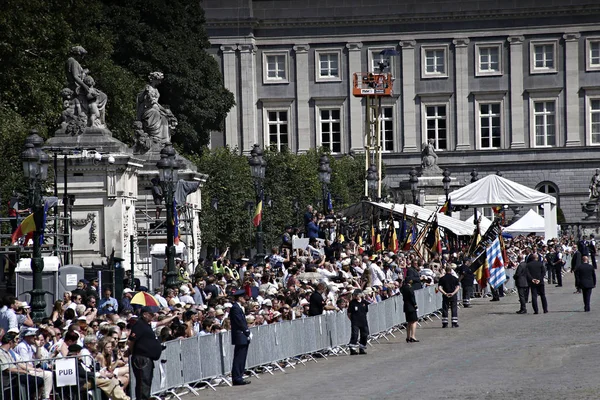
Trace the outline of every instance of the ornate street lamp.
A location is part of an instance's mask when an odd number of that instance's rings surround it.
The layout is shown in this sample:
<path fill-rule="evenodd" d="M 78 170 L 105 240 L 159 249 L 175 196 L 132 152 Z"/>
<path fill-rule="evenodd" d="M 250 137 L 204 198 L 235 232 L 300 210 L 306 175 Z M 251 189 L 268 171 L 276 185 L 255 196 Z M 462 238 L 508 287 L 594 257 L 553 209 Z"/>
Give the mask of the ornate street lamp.
<path fill-rule="evenodd" d="M 378 186 L 378 176 L 376 166 L 372 165 L 368 168 L 366 177 L 370 200 L 375 201 L 380 200 L 376 198 L 376 193 Z"/>
<path fill-rule="evenodd" d="M 443 172 L 443 177 L 442 181 L 445 194 L 446 201 L 448 201 L 450 188 L 451 180 L 450 176 L 451 174 L 450 172 L 446 167 Z"/>
<path fill-rule="evenodd" d="M 418 205 L 417 197 L 418 185 L 418 175 L 417 171 L 415 167 L 414 167 L 410 170 L 409 174 L 410 178 L 409 179 L 411 190 L 413 200 L 413 204 Z"/>
<path fill-rule="evenodd" d="M 253 148 L 250 153 L 249 163 L 251 171 L 251 175 L 254 181 L 254 185 L 256 194 L 256 203 L 257 207 L 263 200 L 263 182 L 265 177 L 266 167 L 266 162 L 263 158 L 263 152 L 258 144 L 254 144 Z M 264 257 L 263 235 L 262 228 L 262 215 L 256 227 L 256 245 L 257 251 L 256 260 L 261 261 Z M 260 211 L 262 214 L 262 209 Z"/>
<path fill-rule="evenodd" d="M 42 186 L 48 175 L 49 156 L 41 150 L 43 139 L 38 135 L 36 130 L 31 130 L 29 135 L 26 140 L 24 150 L 21 155 L 24 176 L 28 181 L 29 206 L 32 212 L 39 215 L 43 213 L 42 194 Z M 44 263 L 41 252 L 41 246 L 40 239 L 43 234 L 42 228 L 36 225 L 36 229 L 33 233 L 33 252 L 31 262 L 31 267 L 33 275 L 33 287 L 30 293 L 31 297 L 32 317 L 34 321 L 39 322 L 46 316 L 45 313 L 46 304 L 45 299 L 45 291 L 42 287 L 42 274 L 44 267 Z"/>
<path fill-rule="evenodd" d="M 175 267 L 175 259 L 176 251 L 174 243 L 175 220 L 174 213 L 176 212 L 174 204 L 174 194 L 178 178 L 179 162 L 175 159 L 176 154 L 175 150 L 170 143 L 166 143 L 160 154 L 160 159 L 156 165 L 159 172 L 159 177 L 165 203 L 166 211 L 167 242 L 166 245 L 167 271 L 166 278 L 166 288 L 175 288 L 179 286 L 178 274 Z M 135 268 L 132 264 L 131 268 Z"/>
<path fill-rule="evenodd" d="M 318 172 L 319 176 L 319 180 L 322 185 L 322 196 L 324 215 L 329 215 L 328 192 L 328 186 L 330 182 L 331 178 L 331 168 L 329 163 L 329 159 L 327 155 L 323 154 L 320 158 Z"/>

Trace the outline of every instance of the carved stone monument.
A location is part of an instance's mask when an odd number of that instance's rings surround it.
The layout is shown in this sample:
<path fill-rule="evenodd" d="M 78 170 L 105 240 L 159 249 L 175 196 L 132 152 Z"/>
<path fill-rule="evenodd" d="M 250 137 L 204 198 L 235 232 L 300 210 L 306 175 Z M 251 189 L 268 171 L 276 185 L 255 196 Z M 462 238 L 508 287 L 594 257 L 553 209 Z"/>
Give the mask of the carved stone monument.
<path fill-rule="evenodd" d="M 438 156 L 435 152 L 434 143 L 433 139 L 429 139 L 426 143 L 423 143 L 423 149 L 421 153 L 422 159 L 421 165 L 422 169 L 421 172 L 421 176 L 425 177 L 440 176 L 443 172 L 437 164 L 438 160 Z"/>
<path fill-rule="evenodd" d="M 589 220 L 598 219 L 598 204 L 600 200 L 600 168 L 597 168 L 595 172 L 590 181 L 589 190 L 589 198 L 587 202 L 582 204 L 582 210 L 586 215 L 583 220 Z"/>

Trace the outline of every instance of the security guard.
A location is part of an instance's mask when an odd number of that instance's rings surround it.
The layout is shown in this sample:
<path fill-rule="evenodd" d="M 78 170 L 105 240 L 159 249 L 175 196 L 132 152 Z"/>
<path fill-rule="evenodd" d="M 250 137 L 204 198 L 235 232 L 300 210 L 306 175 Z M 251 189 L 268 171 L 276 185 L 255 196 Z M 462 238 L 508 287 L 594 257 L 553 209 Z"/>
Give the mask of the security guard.
<path fill-rule="evenodd" d="M 148 306 L 142 307 L 139 320 L 133 326 L 129 338 L 129 346 L 132 356 L 131 361 L 133 372 L 136 378 L 135 397 L 139 400 L 150 400 L 153 375 L 154 361 L 160 359 L 162 348 L 150 324 L 154 317 L 154 312 L 152 308 Z"/>
<path fill-rule="evenodd" d="M 369 331 L 367 318 L 368 308 L 368 303 L 363 300 L 363 294 L 360 289 L 356 289 L 353 293 L 353 297 L 348 306 L 348 317 L 351 322 L 351 336 L 349 346 L 351 355 L 366 354 L 366 348 Z M 359 347 L 359 352 L 358 354 L 355 347 Z M 360 332 L 360 344 L 358 344 L 359 334 Z"/>
<path fill-rule="evenodd" d="M 471 260 L 465 260 L 463 264 L 458 268 L 459 281 L 462 287 L 462 293 L 463 305 L 466 309 L 470 307 L 470 300 L 473 294 L 473 289 L 474 275 L 470 268 L 471 264 Z"/>
<path fill-rule="evenodd" d="M 232 293 L 235 300 L 229 315 L 231 326 L 231 333 L 232 345 L 234 345 L 234 353 L 232 365 L 232 385 L 246 385 L 252 383 L 248 380 L 243 380 L 248 349 L 252 336 L 248 328 L 243 306 L 246 304 L 245 289 L 240 289 Z"/>
<path fill-rule="evenodd" d="M 442 328 L 447 328 L 448 324 L 448 309 L 451 308 L 452 316 L 452 328 L 459 328 L 458 321 L 457 292 L 458 293 L 460 287 L 458 278 L 452 275 L 452 268 L 449 266 L 445 268 L 446 274 L 438 281 L 438 289 L 441 293 L 443 297 L 442 302 Z"/>

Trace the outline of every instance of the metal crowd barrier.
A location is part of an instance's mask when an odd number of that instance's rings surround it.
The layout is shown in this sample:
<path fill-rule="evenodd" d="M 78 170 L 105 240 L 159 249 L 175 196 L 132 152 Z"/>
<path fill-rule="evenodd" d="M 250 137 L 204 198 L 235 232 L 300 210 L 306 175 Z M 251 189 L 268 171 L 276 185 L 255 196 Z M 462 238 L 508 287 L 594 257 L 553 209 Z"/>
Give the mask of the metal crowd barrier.
<path fill-rule="evenodd" d="M 37 359 L 30 362 L 14 362 L 0 363 L 1 376 L 0 381 L 0 398 L 4 400 L 24 400 L 46 398 L 52 398 L 58 400 L 100 400 L 101 396 L 99 386 L 107 387 L 111 383 L 96 377 L 93 357 L 89 356 L 83 356 L 48 359 Z M 93 368 L 88 368 L 83 365 L 83 359 Z M 118 381 L 112 383 L 118 386 Z M 8 357 L 12 356 L 7 352 Z M 25 369 L 29 366 L 29 370 Z"/>
<path fill-rule="evenodd" d="M 246 366 L 249 370 L 263 366 L 266 371 L 281 369 L 283 364 L 293 366 L 293 361 L 301 361 L 302 356 L 315 360 L 310 355 L 321 354 L 338 349 L 345 351 L 344 347 L 348 344 L 350 336 L 350 322 L 345 312 L 337 312 L 250 328 L 253 338 L 249 348 Z M 223 382 L 229 383 L 225 376 L 230 373 L 234 348 L 231 344 L 231 332 L 174 340 L 165 343 L 166 348 L 161 355 L 161 360 L 155 362 L 154 377 L 151 391 L 153 395 L 169 394 L 178 396 L 189 391 L 197 394 L 196 387 L 200 384 L 206 384 L 214 389 L 214 385 Z M 375 338 L 384 337 L 405 322 L 402 296 L 395 296 L 380 302 L 369 306 L 368 320 L 371 335 Z M 441 310 L 441 297 L 436 291 L 433 285 L 415 292 L 419 310 L 418 315 L 421 319 Z M 131 388 L 135 387 L 135 376 L 130 372 Z M 458 299 L 462 298 L 459 292 Z"/>

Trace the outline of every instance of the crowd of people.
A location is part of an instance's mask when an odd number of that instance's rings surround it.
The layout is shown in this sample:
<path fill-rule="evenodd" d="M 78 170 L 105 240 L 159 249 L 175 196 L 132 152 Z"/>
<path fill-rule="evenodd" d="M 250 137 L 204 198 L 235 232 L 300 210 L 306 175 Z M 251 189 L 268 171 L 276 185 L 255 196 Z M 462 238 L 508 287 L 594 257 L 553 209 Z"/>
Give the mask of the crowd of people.
<path fill-rule="evenodd" d="M 448 308 L 454 308 L 451 299 L 456 297 L 457 285 L 474 286 L 476 290 L 463 290 L 463 301 L 468 308 L 471 296 L 484 294 L 485 288 L 479 288 L 469 267 L 468 244 L 456 249 L 446 249 L 440 254 L 433 253 L 425 260 L 412 251 L 373 250 L 368 244 L 362 246 L 338 233 L 336 237 L 322 241 L 312 237 L 307 248 L 299 249 L 288 243 L 293 231 L 290 227 L 283 236 L 281 246 L 273 247 L 264 259 L 253 262 L 243 257 L 235 259 L 222 255 L 207 261 L 203 260 L 174 288 L 156 288 L 152 293 L 160 305 L 152 311 L 130 302 L 135 292 L 146 288 L 124 289 L 120 299 L 115 298 L 109 286 L 99 291 L 98 279 L 80 280 L 76 290 L 65 292 L 62 299 L 56 301 L 51 314 L 36 324 L 30 316 L 30 306 L 12 296 L 4 296 L 0 313 L 0 338 L 4 351 L 0 351 L 0 363 L 23 362 L 23 371 L 39 388 L 39 399 L 51 399 L 52 380 L 47 376 L 52 366 L 46 360 L 78 354 L 89 356 L 83 366 L 96 376 L 98 387 L 114 400 L 128 399 L 130 357 L 136 344 L 131 332 L 142 318 L 150 327 L 160 343 L 175 339 L 214 334 L 232 329 L 232 310 L 236 304 L 234 294 L 244 293 L 243 315 L 247 328 L 328 313 L 347 313 L 353 324 L 350 343 L 366 354 L 366 314 L 370 305 L 398 295 L 403 295 L 408 326 L 406 342 L 418 342 L 415 335 L 417 307 L 413 292 L 425 286 L 437 285 L 445 300 L 444 328 L 448 323 Z M 578 240 L 567 236 L 548 241 L 536 236 L 518 237 L 506 240 L 506 268 L 514 268 L 533 255 L 545 264 L 548 274 L 545 278 L 550 283 L 562 284 L 561 276 L 572 260 L 595 253 L 594 237 Z M 451 326 L 458 327 L 458 318 L 454 309 Z M 150 393 L 148 386 L 141 398 Z"/>

